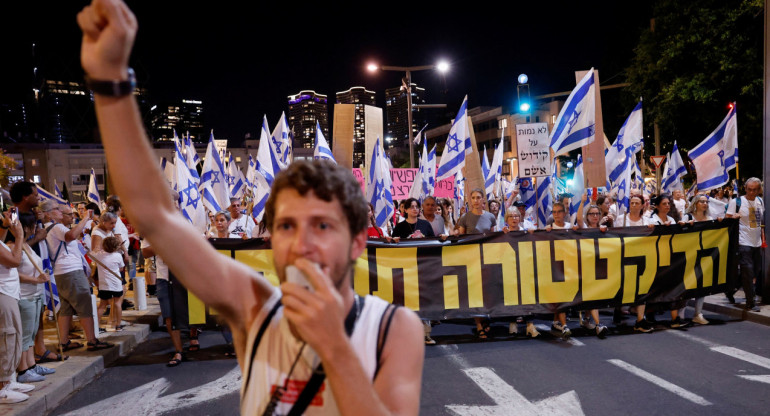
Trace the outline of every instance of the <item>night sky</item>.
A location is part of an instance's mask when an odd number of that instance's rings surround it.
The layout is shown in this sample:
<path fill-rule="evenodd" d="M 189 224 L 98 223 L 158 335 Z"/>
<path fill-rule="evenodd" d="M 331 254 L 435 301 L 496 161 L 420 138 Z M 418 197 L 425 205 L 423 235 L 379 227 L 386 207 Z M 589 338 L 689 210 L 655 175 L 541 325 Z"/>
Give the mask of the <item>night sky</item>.
<path fill-rule="evenodd" d="M 287 106 L 287 96 L 308 88 L 327 95 L 333 104 L 336 92 L 360 85 L 377 92 L 378 106 L 384 106 L 384 89 L 400 85 L 401 74 L 393 72 L 367 73 L 364 66 L 371 60 L 386 65 L 411 66 L 433 64 L 444 58 L 453 66 L 445 77 L 431 71 L 413 73 L 413 81 L 427 89 L 427 102 L 449 104 L 448 110 L 439 110 L 438 118 L 447 123 L 467 93 L 470 107 L 515 104 L 517 75 L 528 73 L 532 95 L 571 90 L 575 84 L 574 71 L 597 67 L 603 84 L 625 82 L 624 68 L 628 65 L 641 30 L 648 26 L 652 8 L 649 2 L 540 2 L 537 6 L 507 2 L 504 6 L 468 2 L 466 9 L 450 7 L 446 2 L 428 5 L 380 2 L 369 3 L 373 8 L 342 9 L 330 3 L 309 7 L 296 2 L 267 3 L 170 1 L 128 1 L 140 24 L 131 64 L 136 70 L 139 83 L 149 89 L 151 102 L 185 98 L 204 100 L 206 129 L 214 129 L 217 138 L 242 139 L 247 132 L 256 137 L 263 113 L 267 115 L 271 129 Z M 29 91 L 31 69 L 30 44 L 38 42 L 43 76 L 53 79 L 82 80 L 79 62 L 80 33 L 74 16 L 87 3 L 82 1 L 54 1 L 23 5 L 0 4 L 0 26 L 3 85 L 0 89 L 0 104 L 22 102 Z M 610 99 L 603 103 L 607 136 L 614 137 L 625 115 L 631 110 Z"/>

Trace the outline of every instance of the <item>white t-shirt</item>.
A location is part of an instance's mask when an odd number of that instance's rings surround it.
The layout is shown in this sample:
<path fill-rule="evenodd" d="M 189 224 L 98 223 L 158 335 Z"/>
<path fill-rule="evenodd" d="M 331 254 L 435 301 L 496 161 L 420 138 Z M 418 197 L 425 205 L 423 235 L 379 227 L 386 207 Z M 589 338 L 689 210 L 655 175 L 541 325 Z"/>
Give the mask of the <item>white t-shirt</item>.
<path fill-rule="evenodd" d="M 56 224 L 49 232 L 46 238 L 49 249 L 49 254 L 52 260 L 56 257 L 54 268 L 54 274 L 59 275 L 78 270 L 83 270 L 83 264 L 82 255 L 78 245 L 78 240 L 72 240 L 67 243 L 65 239 L 65 234 L 70 230 L 62 224 Z"/>
<path fill-rule="evenodd" d="M 658 214 L 652 214 L 652 216 L 649 221 L 651 224 L 656 225 L 663 225 L 667 220 L 668 224 L 668 225 L 672 225 L 676 224 L 676 222 L 672 217 L 668 216 L 666 216 L 666 220 L 662 221 Z"/>
<path fill-rule="evenodd" d="M 0 292 L 17 300 L 20 298 L 20 285 L 18 272 L 16 268 L 10 268 L 0 265 Z M 11 250 L 6 244 L 0 241 L 0 249 L 4 249 L 10 252 Z"/>
<path fill-rule="evenodd" d="M 34 251 L 30 250 L 32 258 L 28 257 L 27 252 L 22 249 L 22 262 L 17 271 L 25 275 L 35 277 L 39 276 L 38 270 L 34 267 L 33 262 L 37 264 L 42 270 L 42 260 Z M 43 295 L 44 291 L 44 284 L 40 283 L 39 284 L 29 283 L 20 283 L 20 297 L 23 299 L 31 298 L 39 295 Z"/>
<path fill-rule="evenodd" d="M 118 217 L 115 228 L 112 233 L 120 238 L 125 249 L 128 250 L 129 246 L 129 234 L 127 228 L 120 218 Z"/>
<path fill-rule="evenodd" d="M 102 241 L 102 246 L 98 247 L 92 247 L 89 249 L 95 251 L 99 251 L 103 250 L 103 240 L 108 237 L 115 236 L 115 232 L 114 231 L 106 232 L 104 230 L 99 227 L 96 227 L 92 230 L 91 235 L 93 239 L 93 236 L 97 236 L 101 237 Z"/>
<path fill-rule="evenodd" d="M 570 223 L 565 221 L 563 226 L 558 226 L 555 222 L 550 224 L 551 228 L 554 229 L 572 229 L 573 225 Z"/>
<path fill-rule="evenodd" d="M 107 268 L 103 267 L 97 263 L 98 275 L 99 282 L 98 283 L 99 290 L 119 292 L 123 292 L 122 281 L 114 274 L 120 275 L 120 268 L 125 266 L 122 255 L 120 252 L 107 253 L 103 251 L 93 252 L 93 256 Z M 107 269 L 111 270 L 112 272 L 108 271 Z"/>
<path fill-rule="evenodd" d="M 247 215 L 241 214 L 238 219 L 232 220 L 228 228 L 230 238 L 242 238 L 239 233 L 245 233 L 250 239 L 252 236 L 252 232 L 255 226 L 254 222 L 251 217 Z"/>
<path fill-rule="evenodd" d="M 650 223 L 651 218 L 647 216 L 641 215 L 640 220 L 636 221 L 632 221 L 629 214 L 623 214 L 615 221 L 613 223 L 614 226 L 619 227 L 644 226 L 648 226 L 651 222 Z"/>
<path fill-rule="evenodd" d="M 676 208 L 679 212 L 680 213 L 680 217 L 683 217 L 685 213 L 686 200 L 683 197 L 683 199 L 676 200 L 678 199 L 673 199 L 673 203 Z"/>
<path fill-rule="evenodd" d="M 738 212 L 740 216 L 739 229 L 739 245 L 754 247 L 761 247 L 761 220 L 764 215 L 764 204 L 760 197 L 755 197 L 754 201 L 749 201 L 745 196 L 741 196 L 741 206 Z M 734 214 L 736 210 L 736 199 L 732 199 L 729 204 L 727 209 L 727 213 Z"/>
<path fill-rule="evenodd" d="M 446 231 L 444 222 L 443 217 L 439 215 L 434 215 L 433 221 L 428 221 L 422 213 L 421 213 L 419 217 L 420 218 L 430 222 L 435 236 L 438 236 L 442 234 L 450 234 Z"/>
<path fill-rule="evenodd" d="M 156 255 L 155 257 L 156 271 L 156 278 L 165 280 L 169 281 L 169 276 L 168 267 L 165 263 L 160 256 Z M 151 246 L 150 242 L 145 238 L 141 240 L 140 248 L 150 248 Z"/>

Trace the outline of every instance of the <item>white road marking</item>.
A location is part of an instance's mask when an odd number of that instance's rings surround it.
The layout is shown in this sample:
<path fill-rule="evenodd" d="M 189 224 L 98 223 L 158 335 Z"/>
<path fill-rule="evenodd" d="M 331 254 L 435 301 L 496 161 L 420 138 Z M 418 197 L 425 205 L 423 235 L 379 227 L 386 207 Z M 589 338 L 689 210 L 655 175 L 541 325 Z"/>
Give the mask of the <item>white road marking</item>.
<path fill-rule="evenodd" d="M 70 412 L 63 416 L 103 415 L 106 409 L 115 414 L 160 415 L 167 412 L 209 401 L 233 392 L 237 392 L 240 387 L 240 369 L 236 367 L 218 379 L 200 386 L 165 396 L 159 397 L 172 383 L 165 378 L 158 379 L 133 389 Z"/>
<path fill-rule="evenodd" d="M 446 405 L 447 410 L 457 415 L 470 416 L 509 416 L 514 414 L 518 416 L 553 415 L 583 415 L 579 399 L 574 390 L 564 394 L 552 397 L 536 402 L 531 402 L 514 388 L 499 377 L 491 368 L 480 367 L 462 370 L 472 380 L 496 403 L 492 406 Z"/>
<path fill-rule="evenodd" d="M 732 347 L 724 346 L 719 346 L 715 347 L 712 347 L 711 350 L 742 360 L 767 369 L 770 369 L 770 359 L 736 348 Z"/>
<path fill-rule="evenodd" d="M 619 359 L 611 359 L 607 361 L 637 376 L 658 386 L 694 403 L 704 406 L 712 405 L 712 403 L 700 396 L 665 380 L 648 372 Z"/>
<path fill-rule="evenodd" d="M 748 380 L 761 382 L 765 383 L 770 384 L 770 375 L 739 375 L 737 376 Z"/>
<path fill-rule="evenodd" d="M 465 369 L 470 367 L 469 363 L 463 357 L 459 355 L 459 347 L 454 344 L 443 344 L 438 346 L 445 350 L 446 354 L 445 356 L 455 363 L 459 367 L 462 369 Z"/>

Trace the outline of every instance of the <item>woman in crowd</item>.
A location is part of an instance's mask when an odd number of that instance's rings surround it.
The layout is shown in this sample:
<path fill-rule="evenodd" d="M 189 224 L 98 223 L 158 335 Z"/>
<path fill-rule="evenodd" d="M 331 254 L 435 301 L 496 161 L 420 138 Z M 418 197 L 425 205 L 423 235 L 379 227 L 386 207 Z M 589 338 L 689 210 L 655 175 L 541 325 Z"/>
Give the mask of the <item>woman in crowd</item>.
<path fill-rule="evenodd" d="M 654 227 L 649 216 L 643 216 L 643 210 L 646 205 L 642 196 L 638 194 L 632 194 L 629 198 L 629 212 L 620 216 L 616 222 L 618 227 L 628 227 L 641 226 Z M 645 319 L 646 304 L 642 303 L 635 305 L 637 317 L 634 329 L 636 331 L 647 333 L 654 331 L 651 323 Z M 621 317 L 620 308 L 616 308 L 614 320 L 616 324 L 620 323 Z"/>
<path fill-rule="evenodd" d="M 114 236 L 110 236 L 102 239 L 102 249 L 98 251 L 89 253 L 97 261 L 98 275 L 98 297 L 100 301 L 98 308 L 97 317 L 101 317 L 109 304 L 112 311 L 112 320 L 114 332 L 118 332 L 123 330 L 122 319 L 122 310 L 121 306 L 123 295 L 123 290 L 121 278 L 121 273 L 125 266 L 128 259 L 126 254 L 120 250 L 123 246 L 121 240 Z M 110 213 L 106 211 L 105 215 Z"/>
<path fill-rule="evenodd" d="M 675 218 L 677 214 L 676 209 L 672 209 L 673 202 L 669 194 L 660 194 L 654 201 L 655 208 L 654 208 L 650 223 L 654 225 L 663 225 L 665 226 L 674 225 L 678 222 Z M 671 302 L 671 321 L 670 326 L 673 328 L 678 328 L 686 326 L 686 325 L 679 315 L 678 311 L 686 302 L 682 300 L 680 301 Z M 647 319 L 651 321 L 653 319 Z"/>
<path fill-rule="evenodd" d="M 0 402 L 5 404 L 21 402 L 30 397 L 23 393 L 33 390 L 34 386 L 15 382 L 14 377 L 22 358 L 22 336 L 23 332 L 18 302 L 20 298 L 20 283 L 17 269 L 21 264 L 22 254 L 22 244 L 15 244 L 12 249 L 3 242 L 8 230 L 17 241 L 24 241 L 24 233 L 20 221 L 11 221 L 9 212 L 6 212 L 0 233 Z"/>
<path fill-rule="evenodd" d="M 545 227 L 545 230 L 549 232 L 554 229 L 561 230 L 577 229 L 577 226 L 574 226 L 570 223 L 565 221 L 568 205 L 563 199 L 553 204 L 552 211 L 553 222 Z M 566 339 L 571 336 L 571 331 L 568 327 L 566 321 L 566 313 L 558 311 L 554 315 L 551 331 Z"/>
<path fill-rule="evenodd" d="M 230 213 L 226 210 L 219 210 L 214 216 L 213 223 L 213 227 L 209 234 L 209 238 L 229 238 L 229 233 L 228 229 L 230 222 Z"/>
<path fill-rule="evenodd" d="M 17 244 L 22 244 L 22 261 L 17 270 L 19 274 L 20 288 L 19 308 L 22 327 L 21 359 L 19 364 L 17 380 L 22 383 L 44 381 L 45 375 L 52 374 L 55 370 L 44 367 L 35 363 L 34 354 L 34 339 L 38 332 L 43 305 L 44 289 L 43 284 L 49 281 L 48 275 L 44 273 L 39 273 L 38 270 L 42 270 L 42 259 L 29 246 L 26 242 L 20 242 L 11 236 L 8 245 L 12 247 Z M 34 235 L 36 224 L 36 216 L 31 213 L 21 213 L 19 216 L 25 235 Z"/>
<path fill-rule="evenodd" d="M 368 217 L 368 224 L 367 233 L 368 237 L 373 238 L 384 238 L 385 236 L 381 228 L 377 226 L 375 221 L 374 214 L 374 208 L 371 203 L 367 203 L 368 207 L 367 215 Z"/>
<path fill-rule="evenodd" d="M 613 227 L 614 218 L 611 212 L 612 201 L 612 197 L 606 195 L 602 195 L 597 198 L 596 205 L 601 209 L 601 215 L 600 224 L 609 227 Z"/>
<path fill-rule="evenodd" d="M 709 213 L 709 198 L 704 194 L 694 196 L 690 203 L 688 212 L 683 219 L 683 221 L 691 224 L 695 222 L 712 221 L 713 219 Z M 695 310 L 692 322 L 702 325 L 706 325 L 710 322 L 704 318 L 702 312 L 703 306 L 705 301 L 705 297 L 700 297 L 695 300 Z M 682 307 L 678 312 L 679 316 L 685 317 L 685 307 Z"/>
<path fill-rule="evenodd" d="M 450 230 L 453 235 L 455 232 L 455 223 L 453 202 L 452 200 L 446 198 L 442 199 L 441 198 L 442 216 L 444 217 L 446 230 Z"/>
<path fill-rule="evenodd" d="M 506 212 L 504 217 L 505 225 L 501 230 L 505 233 L 520 231 L 527 231 L 521 224 L 521 215 L 517 207 L 510 207 Z M 517 318 L 523 319 L 526 324 L 526 336 L 532 338 L 537 338 L 540 334 L 535 327 L 532 321 L 532 314 Z M 517 334 L 518 330 L 517 321 L 514 321 L 509 324 L 509 334 Z M 533 233 L 535 229 L 530 229 L 528 232 Z"/>
<path fill-rule="evenodd" d="M 589 205 L 585 210 L 585 221 L 583 221 L 583 215 L 582 210 L 578 210 L 577 217 L 577 223 L 581 228 L 588 229 L 597 228 L 604 232 L 608 229 L 605 225 L 600 224 L 602 212 L 598 205 Z M 605 338 L 609 331 L 606 326 L 601 324 L 598 309 L 592 309 L 588 311 L 593 320 L 593 324 L 587 317 L 583 319 L 582 311 L 579 312 L 580 325 L 589 330 L 595 330 L 597 336 L 602 339 Z M 581 201 L 581 207 L 587 198 L 587 194 L 583 194 Z"/>
<path fill-rule="evenodd" d="M 91 233 L 91 251 L 101 251 L 103 248 L 102 243 L 105 238 L 115 236 L 115 230 L 118 220 L 117 215 L 112 212 L 107 211 L 100 216 L 100 220 L 98 226 L 94 227 Z"/>
<path fill-rule="evenodd" d="M 419 218 L 420 210 L 420 202 L 416 199 L 410 198 L 404 201 L 404 204 L 406 208 L 406 219 L 403 221 L 397 224 L 393 231 L 393 238 L 397 240 L 403 238 L 435 237 L 431 224 L 427 221 Z"/>

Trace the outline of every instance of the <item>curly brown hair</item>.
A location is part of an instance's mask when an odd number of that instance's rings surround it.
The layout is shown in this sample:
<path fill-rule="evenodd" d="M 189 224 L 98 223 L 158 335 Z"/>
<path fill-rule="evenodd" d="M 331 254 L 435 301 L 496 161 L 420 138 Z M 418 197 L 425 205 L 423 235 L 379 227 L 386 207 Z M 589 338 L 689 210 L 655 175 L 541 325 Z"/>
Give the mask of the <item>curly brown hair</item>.
<path fill-rule="evenodd" d="M 273 222 L 276 199 L 282 189 L 295 189 L 300 195 L 305 196 L 308 191 L 312 191 L 314 196 L 326 202 L 338 200 L 347 219 L 350 232 L 353 237 L 367 228 L 367 205 L 358 182 L 350 170 L 337 165 L 327 160 L 320 159 L 309 161 L 296 161 L 290 164 L 288 168 L 279 172 L 272 186 L 271 192 L 265 207 L 265 219 L 267 228 L 273 231 Z"/>

